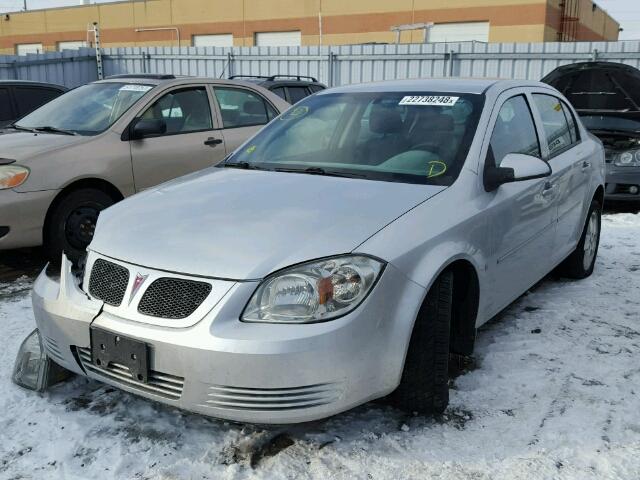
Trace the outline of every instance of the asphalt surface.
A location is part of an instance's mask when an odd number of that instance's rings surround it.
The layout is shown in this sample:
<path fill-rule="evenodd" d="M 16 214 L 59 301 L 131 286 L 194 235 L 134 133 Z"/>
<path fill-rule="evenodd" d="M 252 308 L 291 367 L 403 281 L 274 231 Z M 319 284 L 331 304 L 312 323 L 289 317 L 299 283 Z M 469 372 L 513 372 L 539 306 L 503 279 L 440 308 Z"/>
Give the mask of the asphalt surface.
<path fill-rule="evenodd" d="M 31 248 L 29 249 L 22 249 L 7 251 L 0 251 L 0 283 L 12 282 L 24 276 L 34 279 L 47 263 L 41 248 Z"/>

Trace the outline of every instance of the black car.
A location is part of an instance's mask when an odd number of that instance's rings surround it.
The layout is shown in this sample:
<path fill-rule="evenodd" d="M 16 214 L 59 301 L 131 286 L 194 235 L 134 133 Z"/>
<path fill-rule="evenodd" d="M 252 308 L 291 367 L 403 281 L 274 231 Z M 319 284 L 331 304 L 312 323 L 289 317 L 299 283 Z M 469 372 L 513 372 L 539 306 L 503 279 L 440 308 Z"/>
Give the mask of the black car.
<path fill-rule="evenodd" d="M 554 87 L 564 94 L 578 112 L 585 127 L 604 143 L 607 173 L 605 198 L 609 201 L 629 201 L 640 202 L 640 70 L 625 64 L 608 62 L 582 62 L 558 67 L 541 80 Z"/>
<path fill-rule="evenodd" d="M 229 79 L 243 80 L 255 83 L 273 92 L 291 104 L 294 104 L 306 97 L 319 91 L 326 89 L 326 86 L 313 77 L 297 75 L 284 75 L 262 76 L 240 75 L 234 75 Z"/>
<path fill-rule="evenodd" d="M 67 91 L 65 87 L 53 84 L 18 80 L 0 80 L 0 128 L 10 124 Z"/>

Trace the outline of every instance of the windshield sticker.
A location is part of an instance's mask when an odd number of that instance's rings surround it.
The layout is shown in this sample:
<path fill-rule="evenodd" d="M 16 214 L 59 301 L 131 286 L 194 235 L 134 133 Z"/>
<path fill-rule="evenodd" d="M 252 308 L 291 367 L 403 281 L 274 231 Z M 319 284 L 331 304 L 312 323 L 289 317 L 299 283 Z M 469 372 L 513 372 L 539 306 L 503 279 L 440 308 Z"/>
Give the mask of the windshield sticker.
<path fill-rule="evenodd" d="M 145 85 L 128 84 L 123 86 L 118 90 L 123 91 L 144 92 L 145 92 L 149 91 L 152 87 L 153 86 Z"/>
<path fill-rule="evenodd" d="M 447 96 L 404 96 L 398 105 L 408 105 L 431 106 L 453 106 L 458 101 L 459 97 Z"/>
<path fill-rule="evenodd" d="M 444 162 L 437 160 L 428 161 L 427 178 L 437 177 L 443 175 L 447 170 L 447 166 Z"/>
<path fill-rule="evenodd" d="M 253 153 L 256 149 L 257 148 L 256 145 L 250 145 L 245 151 L 245 153 L 249 154 Z"/>

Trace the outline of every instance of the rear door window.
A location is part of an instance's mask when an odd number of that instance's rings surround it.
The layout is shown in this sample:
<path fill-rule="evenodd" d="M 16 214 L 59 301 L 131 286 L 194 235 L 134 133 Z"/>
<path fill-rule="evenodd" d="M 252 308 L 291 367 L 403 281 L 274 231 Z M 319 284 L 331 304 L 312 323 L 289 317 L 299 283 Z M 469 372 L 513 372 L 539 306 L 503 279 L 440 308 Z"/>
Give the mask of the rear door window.
<path fill-rule="evenodd" d="M 14 119 L 14 115 L 12 110 L 10 94 L 8 88 L 0 88 L 0 123 L 8 123 Z"/>
<path fill-rule="evenodd" d="M 567 122 L 569 126 L 569 130 L 571 137 L 572 143 L 576 143 L 580 138 L 575 118 L 572 112 L 568 106 L 565 102 L 561 102 L 562 106 Z"/>
<path fill-rule="evenodd" d="M 291 101 L 290 103 L 294 104 L 301 100 L 309 95 L 309 93 L 306 87 L 296 86 L 288 86 Z"/>
<path fill-rule="evenodd" d="M 495 166 L 499 166 L 506 155 L 510 153 L 518 153 L 541 157 L 540 147 L 532 115 L 527 102 L 523 95 L 518 95 L 507 100 L 502 106 L 497 117 L 490 143 L 490 151 L 492 154 L 495 162 Z"/>
<path fill-rule="evenodd" d="M 554 96 L 545 94 L 533 94 L 534 101 L 539 111 L 542 121 L 550 157 L 557 155 L 571 146 L 575 141 L 575 132 L 572 134 L 560 99 Z"/>
<path fill-rule="evenodd" d="M 29 113 L 53 99 L 59 96 L 62 92 L 50 88 L 22 87 L 18 86 L 13 88 L 19 116 L 23 116 Z"/>
<path fill-rule="evenodd" d="M 285 87 L 275 87 L 277 88 L 273 88 L 271 91 L 286 101 L 287 100 L 286 98 Z"/>

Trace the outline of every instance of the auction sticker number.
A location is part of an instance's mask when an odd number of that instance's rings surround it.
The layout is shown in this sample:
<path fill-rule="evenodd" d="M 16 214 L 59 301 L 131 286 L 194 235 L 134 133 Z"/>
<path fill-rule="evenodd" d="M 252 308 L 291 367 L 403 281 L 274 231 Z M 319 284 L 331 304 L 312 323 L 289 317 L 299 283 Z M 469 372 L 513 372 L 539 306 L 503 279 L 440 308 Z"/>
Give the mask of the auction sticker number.
<path fill-rule="evenodd" d="M 145 85 L 128 84 L 123 86 L 118 90 L 123 91 L 144 92 L 145 92 L 149 91 L 152 87 L 153 86 Z"/>
<path fill-rule="evenodd" d="M 404 96 L 398 105 L 408 105 L 431 106 L 453 106 L 457 101 L 460 97 L 448 96 Z"/>

